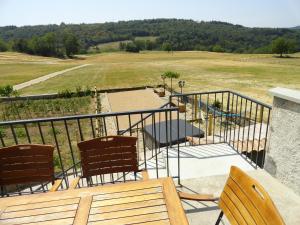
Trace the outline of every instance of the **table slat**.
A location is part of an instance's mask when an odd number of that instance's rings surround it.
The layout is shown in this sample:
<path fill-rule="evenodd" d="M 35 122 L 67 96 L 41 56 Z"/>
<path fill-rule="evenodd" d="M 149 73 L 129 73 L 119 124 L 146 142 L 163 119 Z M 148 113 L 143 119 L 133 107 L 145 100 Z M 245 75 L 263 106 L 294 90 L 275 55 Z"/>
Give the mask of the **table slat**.
<path fill-rule="evenodd" d="M 44 208 L 40 208 L 28 210 L 15 211 L 9 212 L 5 212 L 1 215 L 1 219 L 5 219 L 19 217 L 26 216 L 43 215 L 41 214 L 51 213 L 62 212 L 67 211 L 76 210 L 78 206 L 77 204 L 70 204 L 72 205 L 57 206 Z"/>
<path fill-rule="evenodd" d="M 120 204 L 130 203 L 134 202 L 151 200 L 158 199 L 160 199 L 164 197 L 162 193 L 154 193 L 156 194 L 151 194 L 138 196 L 132 197 L 126 197 L 118 199 L 112 199 L 100 201 L 96 201 L 92 203 L 92 207 L 96 207 L 113 205 Z"/>
<path fill-rule="evenodd" d="M 76 210 L 72 210 L 74 211 L 61 212 L 48 214 L 39 215 L 35 216 L 26 216 L 14 218 L 7 219 L 3 220 L 1 218 L 0 223 L 2 225 L 17 225 L 29 223 L 35 223 L 40 222 L 53 220 L 60 219 L 70 218 L 74 218 L 76 213 Z"/>
<path fill-rule="evenodd" d="M 81 198 L 67 198 L 69 199 L 64 199 L 58 200 L 39 202 L 31 203 L 20 205 L 13 205 L 6 208 L 5 212 L 18 211 L 23 210 L 36 209 L 50 207 L 61 206 L 71 204 L 78 204 L 80 199 Z M 23 196 L 21 197 L 29 198 L 31 197 L 29 196 Z"/>
<path fill-rule="evenodd" d="M 144 207 L 154 206 L 165 205 L 165 203 L 163 199 L 153 199 L 155 200 L 142 201 L 129 203 L 121 204 L 116 205 L 99 207 L 91 208 L 90 210 L 90 214 L 104 213 L 109 212 L 119 211 L 133 209 Z"/>
<path fill-rule="evenodd" d="M 158 212 L 160 213 L 156 213 L 145 215 L 141 215 L 128 217 L 115 219 L 108 220 L 102 221 L 89 222 L 88 225 L 118 225 L 131 224 L 142 223 L 158 221 L 163 220 L 168 220 L 168 216 L 167 212 Z"/>
<path fill-rule="evenodd" d="M 166 206 L 164 205 L 160 205 L 162 206 L 152 206 L 143 208 L 126 210 L 122 211 L 118 211 L 114 212 L 103 213 L 91 215 L 89 217 L 89 222 L 101 220 L 106 220 L 119 218 L 136 216 L 140 215 L 144 215 L 161 212 L 167 212 Z"/>

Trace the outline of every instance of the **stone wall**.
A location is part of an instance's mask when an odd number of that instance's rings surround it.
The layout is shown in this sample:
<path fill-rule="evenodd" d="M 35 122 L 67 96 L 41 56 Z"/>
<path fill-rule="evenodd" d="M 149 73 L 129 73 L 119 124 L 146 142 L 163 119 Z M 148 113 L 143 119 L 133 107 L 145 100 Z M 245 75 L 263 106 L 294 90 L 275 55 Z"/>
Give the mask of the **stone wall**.
<path fill-rule="evenodd" d="M 267 149 L 265 168 L 269 173 L 278 179 L 283 183 L 293 189 L 296 193 L 300 194 L 300 92 L 281 88 L 277 88 L 270 91 L 274 96 L 274 97 L 270 127 L 269 145 Z"/>

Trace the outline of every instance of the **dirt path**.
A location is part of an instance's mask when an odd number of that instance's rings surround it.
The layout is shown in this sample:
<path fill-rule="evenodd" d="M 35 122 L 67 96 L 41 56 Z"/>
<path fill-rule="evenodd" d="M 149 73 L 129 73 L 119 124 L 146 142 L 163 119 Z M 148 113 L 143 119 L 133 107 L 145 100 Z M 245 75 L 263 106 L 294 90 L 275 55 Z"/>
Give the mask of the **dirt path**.
<path fill-rule="evenodd" d="M 15 90 L 19 90 L 32 85 L 45 81 L 49 79 L 65 73 L 70 71 L 85 67 L 91 65 L 89 64 L 84 64 L 79 66 L 78 66 L 67 69 L 52 73 L 45 75 L 29 81 L 19 84 L 13 86 L 14 91 Z"/>

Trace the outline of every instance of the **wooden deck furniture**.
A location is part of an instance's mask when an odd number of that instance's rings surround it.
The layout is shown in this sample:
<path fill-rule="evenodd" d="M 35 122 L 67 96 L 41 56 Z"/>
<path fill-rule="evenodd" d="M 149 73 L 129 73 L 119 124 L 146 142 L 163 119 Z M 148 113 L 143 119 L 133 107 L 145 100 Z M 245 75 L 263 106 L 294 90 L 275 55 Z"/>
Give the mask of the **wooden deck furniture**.
<path fill-rule="evenodd" d="M 122 172 L 123 173 L 132 172 L 136 173 L 141 172 L 143 179 L 148 179 L 148 175 L 147 171 L 140 170 L 138 167 L 137 149 L 136 147 L 137 137 L 121 136 L 106 136 L 78 143 L 78 147 L 80 151 L 82 168 L 82 174 L 81 178 L 86 178 L 89 185 L 92 176 L 110 174 Z M 70 186 L 70 188 L 75 188 L 80 180 L 80 176 L 74 180 Z"/>
<path fill-rule="evenodd" d="M 231 224 L 254 224 L 277 225 L 283 225 L 285 224 L 275 205 L 274 204 L 269 195 L 260 184 L 237 167 L 233 166 L 232 165 L 229 177 L 226 183 L 223 191 L 220 197 L 219 206 L 222 211 L 218 219 L 217 224 L 219 223 L 224 213 Z"/>
<path fill-rule="evenodd" d="M 85 224 L 102 225 L 138 224 L 149 225 L 163 225 L 167 224 L 176 225 L 187 225 L 188 223 L 185 213 L 173 182 L 172 178 L 162 178 L 143 181 L 130 182 L 117 184 L 76 189 L 57 192 L 6 198 L 0 199 L 0 223 L 4 225 L 12 224 L 41 225 L 59 225 L 66 224 L 83 225 Z"/>
<path fill-rule="evenodd" d="M 175 107 L 178 107 L 180 113 L 182 113 L 186 112 L 186 108 L 185 104 L 184 104 L 179 101 L 177 100 L 179 99 L 172 98 L 171 105 Z"/>
<path fill-rule="evenodd" d="M 51 182 L 52 184 L 50 191 L 56 191 L 61 184 L 62 180 L 55 180 L 54 174 L 53 155 L 54 147 L 49 145 L 37 145 L 29 144 L 27 145 L 18 145 L 10 147 L 5 147 L 0 149 L 0 186 L 4 187 L 11 185 L 17 185 L 37 183 L 46 183 Z"/>
<path fill-rule="evenodd" d="M 241 224 L 250 225 L 283 225 L 285 224 L 275 205 L 268 194 L 260 184 L 237 167 L 232 166 L 230 172 L 229 177 L 221 194 L 218 205 L 221 210 L 221 212 L 217 220 L 216 225 L 220 224 L 222 218 L 224 214 L 232 225 L 243 225 Z M 182 199 L 200 201 L 215 201 L 216 199 L 211 195 L 188 194 L 179 192 L 179 197 Z"/>
<path fill-rule="evenodd" d="M 165 92 L 163 88 L 156 88 L 154 89 L 154 93 L 155 93 L 160 97 L 164 97 L 165 96 Z"/>

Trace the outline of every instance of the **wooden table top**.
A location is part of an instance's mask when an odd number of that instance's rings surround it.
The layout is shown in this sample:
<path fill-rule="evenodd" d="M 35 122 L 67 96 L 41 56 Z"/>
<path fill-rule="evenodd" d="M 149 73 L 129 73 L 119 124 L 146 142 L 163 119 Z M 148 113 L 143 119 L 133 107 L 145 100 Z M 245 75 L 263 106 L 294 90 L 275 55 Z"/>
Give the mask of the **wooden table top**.
<path fill-rule="evenodd" d="M 61 191 L 50 193 L 45 193 L 4 198 L 0 198 L 0 225 L 24 224 L 29 225 L 65 225 L 72 224 L 77 225 L 88 224 L 95 225 L 99 224 L 104 225 L 132 224 L 155 225 L 165 224 L 180 225 L 188 225 L 187 219 L 180 200 L 176 191 L 172 178 L 164 178 L 149 180 L 132 182 L 87 188 L 80 188 L 72 190 Z"/>

